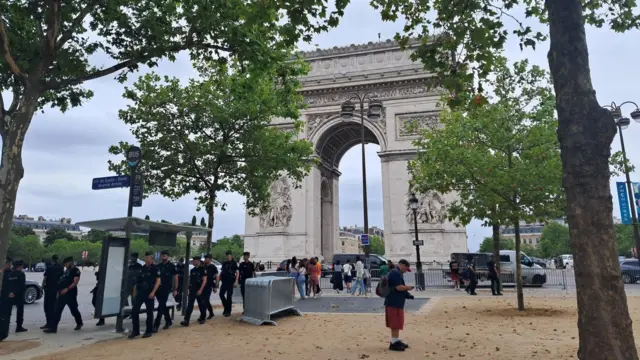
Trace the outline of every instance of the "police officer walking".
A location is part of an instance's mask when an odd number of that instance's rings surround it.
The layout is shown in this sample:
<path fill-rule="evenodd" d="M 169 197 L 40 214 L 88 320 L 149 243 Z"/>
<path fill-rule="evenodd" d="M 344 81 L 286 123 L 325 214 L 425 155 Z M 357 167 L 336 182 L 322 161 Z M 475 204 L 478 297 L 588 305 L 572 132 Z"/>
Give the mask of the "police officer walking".
<path fill-rule="evenodd" d="M 8 335 L 11 315 L 13 306 L 15 306 L 17 311 L 16 322 L 16 333 L 24 332 L 28 331 L 23 327 L 24 313 L 24 295 L 26 278 L 23 269 L 24 265 L 22 261 L 15 261 L 13 270 L 10 270 L 4 280 L 3 289 L 2 304 L 3 312 L 2 316 L 3 322 L 0 331 L 0 338 L 4 339 Z"/>
<path fill-rule="evenodd" d="M 216 293 L 218 285 L 217 282 L 218 270 L 215 264 L 212 263 L 212 254 L 205 254 L 205 263 L 204 267 L 206 271 L 207 275 L 207 280 L 205 288 L 202 297 L 205 304 L 209 313 L 207 319 L 211 319 L 214 317 L 213 308 L 210 301 L 210 297 L 212 293 Z"/>
<path fill-rule="evenodd" d="M 157 332 L 159 328 L 162 316 L 165 318 L 165 325 L 162 329 L 167 329 L 172 326 L 172 322 L 168 307 L 167 306 L 167 301 L 170 294 L 173 293 L 174 298 L 177 298 L 178 276 L 175 265 L 169 261 L 169 254 L 167 250 L 163 250 L 161 253 L 161 263 L 157 265 L 160 272 L 160 280 L 161 278 L 160 286 L 155 294 L 158 301 L 158 312 L 154 323 L 153 332 Z"/>
<path fill-rule="evenodd" d="M 8 333 L 10 320 L 10 316 L 9 309 L 10 311 L 9 292 L 8 279 L 10 275 L 11 271 L 11 258 L 7 257 L 3 269 L 3 282 L 2 287 L 0 291 L 0 341 L 2 341 L 8 337 Z"/>
<path fill-rule="evenodd" d="M 204 290 L 207 282 L 207 273 L 205 268 L 201 264 L 200 256 L 194 256 L 192 261 L 193 267 L 190 271 L 189 278 L 188 301 L 184 319 L 180 324 L 183 326 L 189 326 L 190 318 L 194 308 L 194 304 L 197 300 L 199 306 L 200 314 L 198 321 L 200 324 L 204 324 L 207 310 L 203 297 Z"/>
<path fill-rule="evenodd" d="M 227 260 L 222 265 L 220 277 L 221 282 L 220 289 L 220 296 L 223 306 L 223 316 L 228 317 L 231 315 L 232 307 L 232 301 L 233 289 L 238 286 L 238 280 L 239 276 L 238 271 L 238 265 L 233 258 L 232 251 L 226 251 Z"/>
<path fill-rule="evenodd" d="M 145 304 L 146 318 L 146 329 L 143 338 L 151 337 L 153 328 L 153 315 L 155 304 L 154 299 L 161 282 L 161 275 L 160 271 L 153 262 L 153 253 L 148 251 L 145 254 L 145 263 L 140 270 L 140 274 L 137 279 L 134 290 L 134 298 L 131 316 L 133 329 L 128 338 L 132 339 L 140 335 L 140 326 L 139 315 L 142 304 Z"/>
<path fill-rule="evenodd" d="M 138 261 L 139 257 L 138 253 L 132 253 L 130 256 L 130 262 L 128 268 L 128 275 L 126 292 L 126 300 L 130 295 L 132 300 L 132 304 L 133 306 L 134 294 L 134 289 L 138 279 L 142 266 Z"/>
<path fill-rule="evenodd" d="M 57 295 L 57 285 L 64 272 L 64 267 L 58 263 L 58 256 L 54 254 L 51 258 L 51 264 L 47 266 L 43 277 L 42 286 L 44 294 L 44 310 L 46 322 L 40 329 L 47 329 L 53 325 L 55 317 L 55 307 Z"/>
<path fill-rule="evenodd" d="M 247 279 L 255 277 L 255 265 L 249 261 L 250 256 L 250 252 L 243 252 L 243 262 L 239 263 L 239 268 L 240 288 L 243 301 L 243 309 L 245 302 L 245 284 Z"/>
<path fill-rule="evenodd" d="M 178 276 L 178 292 L 176 296 L 174 296 L 174 297 L 176 304 L 176 311 L 180 311 L 182 307 L 183 289 L 184 267 L 185 269 L 184 258 L 180 258 L 178 264 L 176 264 L 176 269 Z"/>
<path fill-rule="evenodd" d="M 73 257 L 67 257 L 63 260 L 63 264 L 66 269 L 65 273 L 59 279 L 57 288 L 58 292 L 53 323 L 48 328 L 44 329 L 44 333 L 57 333 L 57 328 L 66 305 L 68 307 L 76 322 L 76 326 L 74 330 L 80 330 L 83 325 L 82 317 L 78 309 L 77 296 L 78 292 L 77 287 L 81 274 L 79 269 L 74 266 Z"/>

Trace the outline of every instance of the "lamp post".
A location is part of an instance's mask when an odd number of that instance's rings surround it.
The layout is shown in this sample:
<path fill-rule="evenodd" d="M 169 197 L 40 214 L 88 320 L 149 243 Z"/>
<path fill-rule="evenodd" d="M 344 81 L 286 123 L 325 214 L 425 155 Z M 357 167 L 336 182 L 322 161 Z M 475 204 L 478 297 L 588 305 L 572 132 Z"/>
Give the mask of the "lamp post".
<path fill-rule="evenodd" d="M 416 277 L 417 281 L 418 289 L 424 289 L 423 275 L 422 268 L 422 264 L 420 254 L 420 243 L 418 233 L 417 212 L 419 205 L 419 201 L 414 193 L 412 192 L 409 198 L 409 204 L 411 209 L 413 213 L 414 226 L 415 238 L 414 243 L 416 250 L 416 266 L 417 270 Z"/>
<path fill-rule="evenodd" d="M 382 109 L 382 102 L 371 98 L 372 93 L 365 93 L 363 96 L 357 93 L 353 93 L 350 99 L 346 100 L 341 107 L 341 116 L 343 121 L 350 121 L 352 118 L 356 109 L 356 104 L 351 100 L 357 100 L 360 108 L 361 145 L 362 178 L 363 190 L 363 206 L 364 228 L 363 233 L 369 235 L 368 214 L 367 189 L 366 181 L 365 146 L 364 104 L 368 99 L 368 119 L 373 121 L 377 120 L 381 117 Z M 365 264 L 370 274 L 370 266 L 368 257 L 370 252 L 370 245 L 366 245 L 363 249 L 365 253 Z"/>
<path fill-rule="evenodd" d="M 628 193 L 628 197 L 630 197 L 630 210 L 632 218 L 632 222 L 634 235 L 634 240 L 636 251 L 640 251 L 640 233 L 636 211 L 635 203 L 635 199 L 630 178 L 630 175 L 627 166 L 627 157 L 622 130 L 626 129 L 630 124 L 630 119 L 622 115 L 621 107 L 628 104 L 634 105 L 635 109 L 630 114 L 632 119 L 640 123 L 640 109 L 636 103 L 631 101 L 626 101 L 618 105 L 613 102 L 609 105 L 602 106 L 606 109 L 610 111 L 614 119 L 616 125 L 618 129 L 623 157 L 623 166 L 626 178 L 626 182 Z"/>

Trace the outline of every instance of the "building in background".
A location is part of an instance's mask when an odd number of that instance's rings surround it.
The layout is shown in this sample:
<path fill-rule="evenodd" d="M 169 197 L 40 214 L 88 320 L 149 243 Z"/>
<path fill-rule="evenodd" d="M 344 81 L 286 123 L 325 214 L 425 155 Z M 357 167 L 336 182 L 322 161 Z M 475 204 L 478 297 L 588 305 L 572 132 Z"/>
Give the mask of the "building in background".
<path fill-rule="evenodd" d="M 363 227 L 355 225 L 353 226 L 345 226 L 339 229 L 340 232 L 344 232 L 359 235 L 364 233 L 364 227 Z M 369 234 L 378 236 L 383 239 L 384 239 L 384 230 L 376 226 L 370 226 L 369 230 Z"/>
<path fill-rule="evenodd" d="M 38 216 L 37 218 L 31 217 L 27 215 L 19 215 L 13 217 L 12 226 L 17 227 L 26 227 L 31 228 L 40 239 L 42 242 L 45 239 L 47 230 L 55 228 L 65 230 L 75 237 L 80 239 L 82 236 L 82 232 L 79 226 L 75 225 L 70 218 L 61 218 L 57 220 L 47 219 L 42 216 Z"/>
<path fill-rule="evenodd" d="M 355 234 L 347 231 L 340 230 L 339 234 L 340 246 L 340 253 L 346 254 L 350 254 L 359 253 L 360 249 L 359 244 L 359 234 Z"/>
<path fill-rule="evenodd" d="M 192 234 L 191 243 L 191 247 L 192 251 L 193 251 L 199 247 L 205 245 L 207 240 L 207 233 L 205 232 L 195 232 Z M 182 232 L 177 234 L 177 236 L 186 240 L 186 232 Z M 183 222 L 179 224 L 182 225 L 191 226 L 193 225 L 189 222 Z"/>

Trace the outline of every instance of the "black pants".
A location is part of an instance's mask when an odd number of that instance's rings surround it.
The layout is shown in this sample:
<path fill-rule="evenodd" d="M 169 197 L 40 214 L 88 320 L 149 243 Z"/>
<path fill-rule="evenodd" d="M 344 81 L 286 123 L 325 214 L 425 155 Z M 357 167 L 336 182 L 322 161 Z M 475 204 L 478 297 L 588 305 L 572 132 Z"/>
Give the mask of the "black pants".
<path fill-rule="evenodd" d="M 55 321 L 55 313 L 57 293 L 56 291 L 44 291 L 44 311 L 46 322 L 46 326 L 51 326 Z"/>
<path fill-rule="evenodd" d="M 232 303 L 233 289 L 234 281 L 223 281 L 220 287 L 220 297 L 223 307 L 223 314 L 231 314 L 232 308 Z"/>
<path fill-rule="evenodd" d="M 149 299 L 149 292 L 137 292 L 136 296 L 134 299 L 131 314 L 132 323 L 133 327 L 132 332 L 134 334 L 140 334 L 140 327 L 139 314 L 143 303 L 145 305 L 146 317 L 146 328 L 145 333 L 152 333 L 153 321 L 153 315 L 155 304 L 153 298 Z"/>
<path fill-rule="evenodd" d="M 172 322 L 169 310 L 167 306 L 167 301 L 169 297 L 170 290 L 166 289 L 159 289 L 156 293 L 156 298 L 158 302 L 158 310 L 153 327 L 158 328 L 161 322 L 161 319 L 164 315 L 165 323 L 169 324 Z"/>
<path fill-rule="evenodd" d="M 12 308 L 15 306 L 17 310 L 16 324 L 18 328 L 22 327 L 23 321 L 24 310 L 24 306 L 23 297 L 17 297 L 13 299 L 9 298 L 0 300 L 0 339 L 5 337 L 9 334 L 10 321 L 12 312 Z M 20 300 L 13 300 L 18 299 Z"/>
<path fill-rule="evenodd" d="M 489 278 L 491 282 L 491 290 L 493 295 L 499 294 L 500 292 L 498 279 L 496 275 L 490 275 Z"/>
<path fill-rule="evenodd" d="M 82 318 L 80 313 L 78 309 L 77 297 L 77 293 L 68 293 L 64 295 L 58 295 L 57 299 L 56 299 L 54 323 L 49 325 L 51 325 L 50 329 L 56 331 L 65 307 L 68 307 L 78 326 L 82 326 L 83 324 Z"/>
<path fill-rule="evenodd" d="M 245 283 L 243 280 L 241 283 L 240 281 L 240 286 L 241 294 L 243 302 L 243 309 L 245 305 Z"/>
<path fill-rule="evenodd" d="M 475 278 L 475 273 L 470 280 L 468 285 L 466 289 L 470 294 L 475 293 L 475 292 L 477 285 L 477 278 Z"/>
<path fill-rule="evenodd" d="M 208 311 L 210 316 L 213 316 L 213 308 L 211 304 L 210 297 L 213 291 L 213 288 L 209 286 L 206 286 L 201 296 L 203 303 Z"/>
<path fill-rule="evenodd" d="M 189 323 L 191 315 L 192 314 L 195 302 L 197 301 L 200 313 L 199 320 L 204 320 L 206 317 L 206 313 L 207 309 L 203 298 L 204 290 L 202 296 L 197 296 L 197 289 L 191 290 L 190 288 L 188 296 L 188 301 L 185 315 L 183 320 L 187 323 Z"/>
<path fill-rule="evenodd" d="M 176 297 L 174 298 L 176 305 L 177 308 L 180 309 L 182 305 L 183 289 L 183 284 L 182 277 L 179 277 L 178 290 Z"/>

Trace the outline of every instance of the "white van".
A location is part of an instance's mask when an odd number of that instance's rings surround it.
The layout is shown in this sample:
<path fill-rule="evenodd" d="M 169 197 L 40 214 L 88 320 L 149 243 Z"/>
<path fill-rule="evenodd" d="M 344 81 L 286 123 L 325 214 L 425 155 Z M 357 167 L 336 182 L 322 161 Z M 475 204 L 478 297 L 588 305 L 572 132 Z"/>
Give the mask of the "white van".
<path fill-rule="evenodd" d="M 541 286 L 546 283 L 547 277 L 544 268 L 534 263 L 524 252 L 520 252 L 520 259 L 522 271 L 522 280 L 524 285 L 536 285 Z M 516 265 L 516 254 L 515 250 L 500 250 L 501 276 L 503 283 L 515 283 Z"/>
<path fill-rule="evenodd" d="M 560 257 L 565 268 L 566 267 L 573 267 L 573 255 L 569 254 L 562 254 L 564 255 L 560 255 Z"/>

